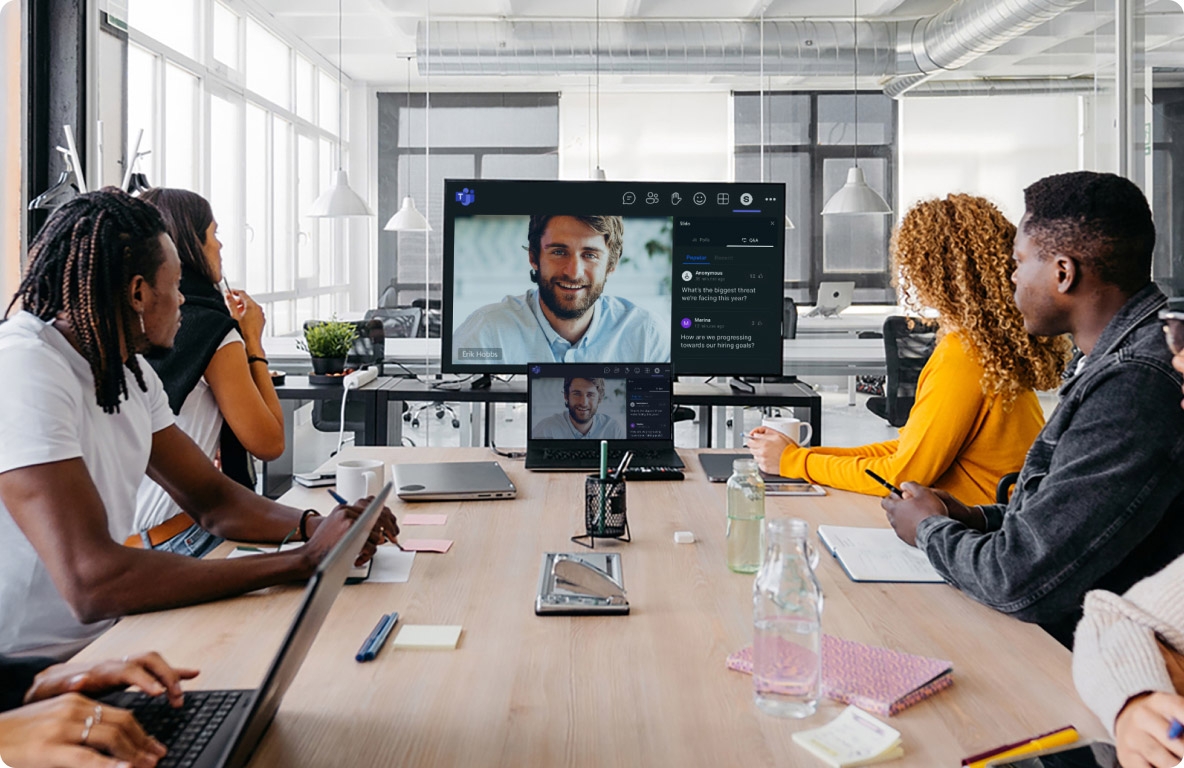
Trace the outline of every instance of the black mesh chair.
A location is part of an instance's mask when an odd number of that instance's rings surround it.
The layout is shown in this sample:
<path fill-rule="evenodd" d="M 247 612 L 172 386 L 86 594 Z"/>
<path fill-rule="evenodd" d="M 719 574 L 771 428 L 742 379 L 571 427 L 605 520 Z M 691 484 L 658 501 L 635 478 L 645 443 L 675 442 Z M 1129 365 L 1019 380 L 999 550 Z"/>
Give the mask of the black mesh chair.
<path fill-rule="evenodd" d="M 380 375 L 384 373 L 383 366 L 385 350 L 385 334 L 383 321 L 377 318 L 370 318 L 360 321 L 354 321 L 358 335 L 346 360 L 346 367 L 356 369 L 367 366 L 376 366 Z M 314 401 L 312 411 L 312 423 L 316 430 L 337 433 L 341 427 L 341 398 Z M 365 407 L 363 403 L 347 400 L 345 414 L 345 430 L 355 432 L 363 431 L 365 427 Z M 318 320 L 305 321 L 304 330 L 321 322 Z"/>
<path fill-rule="evenodd" d="M 918 379 L 921 371 L 931 355 L 936 344 L 936 326 L 912 319 L 913 328 L 909 327 L 910 319 L 902 316 L 891 316 L 886 318 L 883 327 L 887 374 L 885 397 L 870 397 L 867 402 L 868 409 L 895 427 L 901 427 L 906 423 L 915 399 Z"/>
<path fill-rule="evenodd" d="M 382 323 L 384 338 L 415 338 L 421 335 L 423 311 L 420 307 L 401 307 L 381 308 L 368 310 L 365 315 L 366 321 L 377 319 Z"/>

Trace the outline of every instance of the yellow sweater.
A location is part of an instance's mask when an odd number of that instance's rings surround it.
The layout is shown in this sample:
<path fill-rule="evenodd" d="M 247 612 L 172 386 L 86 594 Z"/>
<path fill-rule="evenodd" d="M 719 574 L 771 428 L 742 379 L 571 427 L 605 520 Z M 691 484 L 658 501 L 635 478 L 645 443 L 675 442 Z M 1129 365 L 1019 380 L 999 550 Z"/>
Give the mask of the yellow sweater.
<path fill-rule="evenodd" d="M 1034 391 L 1024 391 L 1006 412 L 998 395 L 987 400 L 980 385 L 984 370 L 956 331 L 944 335 L 920 374 L 915 404 L 897 440 L 851 448 L 786 448 L 779 461 L 782 476 L 801 477 L 827 486 L 873 495 L 885 495 L 884 489 L 863 472 L 869 468 L 894 484 L 909 481 L 945 490 L 966 504 L 993 503 L 996 483 L 1003 474 L 1020 470 L 1028 450 L 1044 423 L 1043 414 Z"/>

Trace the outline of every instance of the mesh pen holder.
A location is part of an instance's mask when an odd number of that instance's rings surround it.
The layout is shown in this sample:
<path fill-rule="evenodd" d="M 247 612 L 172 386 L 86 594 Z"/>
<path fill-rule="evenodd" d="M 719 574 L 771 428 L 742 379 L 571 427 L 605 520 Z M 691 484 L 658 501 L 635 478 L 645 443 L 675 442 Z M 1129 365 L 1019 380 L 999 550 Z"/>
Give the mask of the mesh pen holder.
<path fill-rule="evenodd" d="M 626 514 L 626 484 L 623 478 L 619 480 L 608 479 L 602 480 L 596 475 L 590 475 L 585 478 L 584 499 L 584 519 L 586 531 L 584 535 L 571 537 L 573 542 L 592 548 L 595 546 L 595 538 L 614 539 L 627 542 L 631 540 Z"/>

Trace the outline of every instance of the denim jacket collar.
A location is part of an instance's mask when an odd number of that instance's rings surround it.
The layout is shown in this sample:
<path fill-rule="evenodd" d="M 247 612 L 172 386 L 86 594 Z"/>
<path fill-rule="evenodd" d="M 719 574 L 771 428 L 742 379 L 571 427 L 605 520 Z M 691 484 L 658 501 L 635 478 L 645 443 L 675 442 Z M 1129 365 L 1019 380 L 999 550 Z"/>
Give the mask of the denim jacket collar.
<path fill-rule="evenodd" d="M 1133 330 L 1140 326 L 1149 318 L 1155 317 L 1158 312 L 1166 306 L 1167 298 L 1152 281 L 1131 297 L 1108 323 L 1099 337 L 1087 362 L 1080 372 L 1074 372 L 1061 387 L 1062 394 L 1082 374 L 1091 368 L 1090 362 L 1103 359 L 1116 350 Z M 1069 371 L 1075 371 L 1075 367 L 1082 354 L 1079 351 L 1070 363 Z"/>

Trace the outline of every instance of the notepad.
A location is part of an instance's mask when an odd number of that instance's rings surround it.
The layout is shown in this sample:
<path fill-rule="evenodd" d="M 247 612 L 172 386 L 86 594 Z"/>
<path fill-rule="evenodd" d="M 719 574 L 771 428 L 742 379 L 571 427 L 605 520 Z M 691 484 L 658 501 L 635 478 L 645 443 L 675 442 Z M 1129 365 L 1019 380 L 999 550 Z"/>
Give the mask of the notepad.
<path fill-rule="evenodd" d="M 446 553 L 453 544 L 453 540 L 439 539 L 405 539 L 399 543 L 405 551 L 421 551 L 442 553 Z"/>
<path fill-rule="evenodd" d="M 225 559 L 233 559 L 267 553 L 274 553 L 276 548 L 266 545 L 259 546 L 251 545 L 242 545 L 237 547 L 227 555 Z M 360 581 L 367 580 L 370 575 L 372 567 L 370 561 L 365 564 L 352 568 L 347 576 L 347 583 L 356 583 Z M 304 542 L 289 542 L 282 545 L 278 550 L 284 552 L 304 546 Z"/>
<path fill-rule="evenodd" d="M 403 583 L 408 581 L 416 553 L 402 551 L 392 544 L 379 546 L 373 560 L 373 564 L 368 582 L 375 583 Z"/>
<path fill-rule="evenodd" d="M 825 548 L 834 556 L 852 581 L 859 582 L 886 582 L 943 583 L 944 579 L 933 567 L 924 553 L 900 540 L 891 528 L 874 528 L 819 525 L 818 536 Z"/>
<path fill-rule="evenodd" d="M 454 649 L 458 642 L 462 629 L 461 625 L 404 625 L 393 642 L 394 647 L 405 649 L 420 649 L 439 650 Z"/>
<path fill-rule="evenodd" d="M 822 640 L 822 695 L 827 698 L 852 705 L 883 716 L 891 716 L 952 685 L 952 665 L 949 661 L 905 653 L 824 634 Z M 753 669 L 752 650 L 751 645 L 727 657 L 726 664 L 730 669 L 751 674 Z M 784 649 L 787 656 L 799 651 L 800 647 L 786 642 Z"/>
<path fill-rule="evenodd" d="M 899 732 L 867 713 L 854 706 L 848 706 L 838 717 L 821 727 L 797 732 L 792 735 L 793 741 L 834 768 L 851 768 L 873 764 L 898 758 L 905 754 Z"/>

